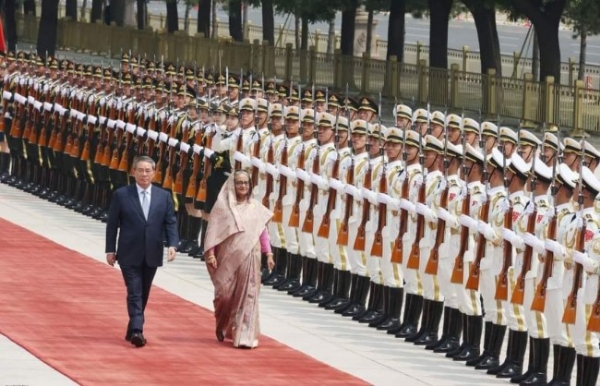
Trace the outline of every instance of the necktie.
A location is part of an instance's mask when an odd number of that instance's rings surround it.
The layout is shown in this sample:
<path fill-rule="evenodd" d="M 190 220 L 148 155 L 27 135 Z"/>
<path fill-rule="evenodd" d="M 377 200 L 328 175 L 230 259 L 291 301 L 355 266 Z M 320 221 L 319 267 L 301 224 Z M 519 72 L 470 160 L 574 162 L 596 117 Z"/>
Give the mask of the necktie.
<path fill-rule="evenodd" d="M 143 190 L 142 193 L 142 207 L 144 215 L 146 220 L 148 219 L 149 207 L 149 203 L 148 192 L 145 190 Z"/>

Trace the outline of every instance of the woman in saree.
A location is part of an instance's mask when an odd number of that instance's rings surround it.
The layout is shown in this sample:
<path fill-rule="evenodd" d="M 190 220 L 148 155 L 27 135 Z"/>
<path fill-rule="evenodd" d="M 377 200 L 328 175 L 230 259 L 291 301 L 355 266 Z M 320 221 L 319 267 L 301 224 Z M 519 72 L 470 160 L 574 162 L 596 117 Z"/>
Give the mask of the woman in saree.
<path fill-rule="evenodd" d="M 254 348 L 258 346 L 259 326 L 258 300 L 261 283 L 261 252 L 267 254 L 267 262 L 270 270 L 275 266 L 270 247 L 270 242 L 266 227 L 273 214 L 260 203 L 252 198 L 252 186 L 249 174 L 244 171 L 237 171 L 231 175 L 223 186 L 212 210 L 205 240 L 205 257 L 208 270 L 215 289 L 214 302 L 214 312 L 216 320 L 216 335 L 218 340 L 232 339 L 234 347 L 247 348 Z"/>

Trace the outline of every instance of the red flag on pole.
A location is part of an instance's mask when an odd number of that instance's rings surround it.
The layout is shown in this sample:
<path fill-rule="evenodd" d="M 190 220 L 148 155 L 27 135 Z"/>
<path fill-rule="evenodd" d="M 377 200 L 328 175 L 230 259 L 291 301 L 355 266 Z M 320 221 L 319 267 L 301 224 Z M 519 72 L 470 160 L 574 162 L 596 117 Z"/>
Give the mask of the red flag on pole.
<path fill-rule="evenodd" d="M 3 23 L 1 15 L 0 16 L 0 52 L 2 52 L 6 53 L 6 45 L 4 33 L 3 28 Z"/>

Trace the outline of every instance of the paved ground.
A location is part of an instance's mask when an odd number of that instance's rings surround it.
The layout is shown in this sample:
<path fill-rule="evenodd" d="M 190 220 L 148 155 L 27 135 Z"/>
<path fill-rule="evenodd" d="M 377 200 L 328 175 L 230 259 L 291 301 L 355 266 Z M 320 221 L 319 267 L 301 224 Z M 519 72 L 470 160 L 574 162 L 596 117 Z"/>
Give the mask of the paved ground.
<path fill-rule="evenodd" d="M 360 378 L 372 384 L 383 385 L 434 385 L 438 386 L 465 385 L 500 385 L 506 383 L 449 360 L 337 315 L 273 290 L 266 287 L 261 293 L 261 328 L 264 334 L 323 362 Z M 4 185 L 0 185 L 0 216 L 64 246 L 99 261 L 104 261 L 104 224 Z M 204 308 L 212 309 L 212 285 L 203 263 L 186 256 L 178 256 L 175 262 L 160 269 L 155 280 L 156 285 Z M 0 335 L 0 385 L 68 385 L 73 383 Z M 125 305 L 117 304 L 117 308 Z"/>

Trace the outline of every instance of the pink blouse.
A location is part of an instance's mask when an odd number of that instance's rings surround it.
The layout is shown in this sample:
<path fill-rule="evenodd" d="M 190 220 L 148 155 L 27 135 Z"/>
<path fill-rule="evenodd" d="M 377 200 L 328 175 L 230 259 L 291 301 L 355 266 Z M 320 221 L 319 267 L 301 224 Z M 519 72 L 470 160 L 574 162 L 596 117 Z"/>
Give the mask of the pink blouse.
<path fill-rule="evenodd" d="M 267 254 L 272 252 L 270 242 L 270 238 L 267 229 L 264 229 L 260 236 L 260 240 L 259 238 L 261 248 L 261 252 Z M 214 254 L 214 248 L 212 248 L 207 251 L 206 250 L 206 255 L 210 256 L 210 255 Z"/>

